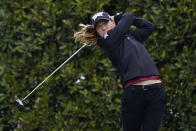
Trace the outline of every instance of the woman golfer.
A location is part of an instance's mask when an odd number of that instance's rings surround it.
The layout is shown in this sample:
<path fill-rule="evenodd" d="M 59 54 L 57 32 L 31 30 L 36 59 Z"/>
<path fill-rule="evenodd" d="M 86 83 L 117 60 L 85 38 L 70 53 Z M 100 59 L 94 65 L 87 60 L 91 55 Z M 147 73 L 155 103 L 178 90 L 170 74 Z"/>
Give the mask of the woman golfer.
<path fill-rule="evenodd" d="M 155 27 L 154 24 L 144 19 L 137 17 L 130 13 L 122 13 L 111 16 L 106 12 L 97 12 L 92 18 L 92 25 L 80 25 L 84 28 L 74 34 L 75 40 L 85 44 L 90 45 L 96 44 L 100 46 L 116 68 L 121 78 L 122 84 L 124 89 L 122 94 L 121 101 L 121 116 L 123 131 L 140 131 L 141 129 L 144 131 L 156 131 L 159 129 L 163 114 L 165 106 L 165 91 L 162 84 L 161 77 L 151 57 L 145 48 L 141 43 L 146 40 L 153 31 Z M 130 29 L 131 25 L 136 26 L 136 29 L 131 31 Z"/>

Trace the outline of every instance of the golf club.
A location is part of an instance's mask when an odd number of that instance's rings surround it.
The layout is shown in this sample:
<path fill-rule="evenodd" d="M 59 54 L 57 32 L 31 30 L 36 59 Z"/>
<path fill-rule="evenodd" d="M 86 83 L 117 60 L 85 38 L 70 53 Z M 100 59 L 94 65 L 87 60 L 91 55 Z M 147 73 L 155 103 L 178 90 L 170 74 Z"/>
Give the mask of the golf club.
<path fill-rule="evenodd" d="M 83 48 L 87 45 L 85 44 L 79 49 L 65 61 L 56 69 L 47 77 L 38 85 L 27 95 L 23 98 L 21 99 L 17 99 L 16 101 L 18 105 L 20 108 L 24 107 L 23 101 L 26 99 L 37 89 L 49 78 L 58 70 L 66 63 L 75 55 Z"/>

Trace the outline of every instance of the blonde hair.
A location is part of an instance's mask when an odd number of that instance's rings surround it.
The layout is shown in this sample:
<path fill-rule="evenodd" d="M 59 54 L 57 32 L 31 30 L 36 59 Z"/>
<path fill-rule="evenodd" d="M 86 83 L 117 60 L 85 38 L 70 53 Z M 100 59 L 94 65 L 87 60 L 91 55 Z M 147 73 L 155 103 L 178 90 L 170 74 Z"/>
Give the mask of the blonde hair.
<path fill-rule="evenodd" d="M 85 44 L 89 46 L 91 46 L 96 45 L 97 41 L 99 38 L 100 37 L 94 28 L 94 27 L 93 25 L 89 25 L 79 24 L 80 28 L 81 27 L 83 28 L 79 31 L 75 33 L 74 32 L 74 36 L 75 42 L 80 42 L 81 44 Z"/>

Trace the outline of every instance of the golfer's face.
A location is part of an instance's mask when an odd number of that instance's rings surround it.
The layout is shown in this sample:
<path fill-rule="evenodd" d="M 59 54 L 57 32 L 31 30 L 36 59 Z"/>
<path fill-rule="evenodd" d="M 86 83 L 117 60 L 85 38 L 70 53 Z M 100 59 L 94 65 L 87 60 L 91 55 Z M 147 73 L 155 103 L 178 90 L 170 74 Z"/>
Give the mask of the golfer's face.
<path fill-rule="evenodd" d="M 104 20 L 100 20 L 96 25 L 96 30 L 99 35 L 103 38 L 105 33 L 106 33 L 110 30 L 115 27 L 115 22 L 113 21 Z"/>

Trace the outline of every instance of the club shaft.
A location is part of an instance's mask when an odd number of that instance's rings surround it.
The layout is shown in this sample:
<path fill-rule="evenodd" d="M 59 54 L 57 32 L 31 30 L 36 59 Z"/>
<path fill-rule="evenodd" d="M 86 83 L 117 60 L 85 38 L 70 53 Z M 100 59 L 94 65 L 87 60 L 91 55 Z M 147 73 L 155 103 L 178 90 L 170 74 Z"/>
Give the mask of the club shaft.
<path fill-rule="evenodd" d="M 49 78 L 58 70 L 65 64 L 75 55 L 83 48 L 87 45 L 85 44 L 79 49 L 65 61 L 56 69 L 47 77 L 38 85 L 27 95 L 20 101 L 23 101 L 28 97 L 37 89 Z"/>

